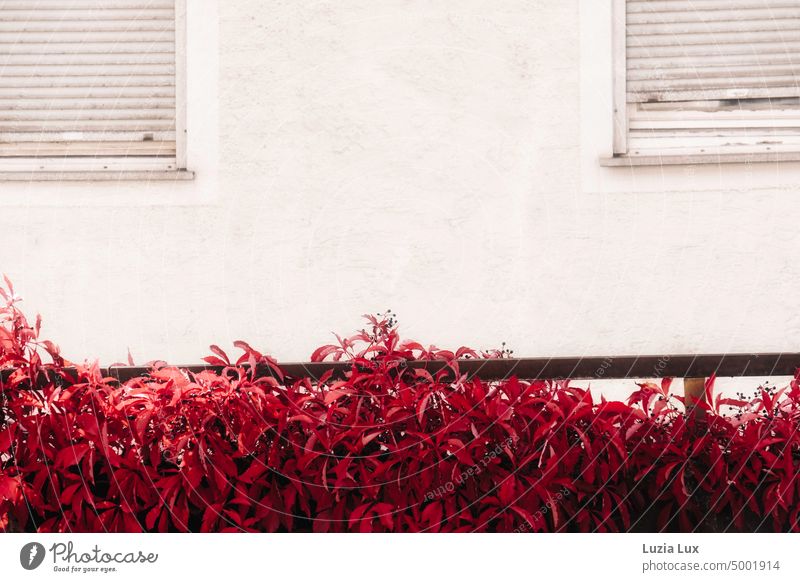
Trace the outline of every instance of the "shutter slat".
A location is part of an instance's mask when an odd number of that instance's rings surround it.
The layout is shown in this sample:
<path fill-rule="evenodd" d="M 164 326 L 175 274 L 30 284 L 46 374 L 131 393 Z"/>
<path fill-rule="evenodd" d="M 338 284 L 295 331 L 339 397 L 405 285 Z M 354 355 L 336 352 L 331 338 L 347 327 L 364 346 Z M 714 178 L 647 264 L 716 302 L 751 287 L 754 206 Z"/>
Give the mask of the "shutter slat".
<path fill-rule="evenodd" d="M 627 26 L 642 24 L 685 23 L 701 23 L 706 24 L 719 16 L 714 10 L 704 10 L 692 9 L 688 10 L 668 12 L 664 11 L 650 12 L 629 12 L 627 18 Z M 800 10 L 796 5 L 778 8 L 741 8 L 737 9 L 737 15 L 747 21 L 754 20 L 772 20 L 776 18 L 800 18 Z"/>
<path fill-rule="evenodd" d="M 53 152 L 47 157 L 13 157 L 5 159 L 3 165 L 3 172 L 33 173 L 40 171 L 46 171 L 53 172 L 55 177 L 43 178 L 62 180 L 74 172 L 97 172 L 102 176 L 104 171 L 110 172 L 110 179 L 116 179 L 112 172 L 118 171 L 133 172 L 142 172 L 141 177 L 142 181 L 148 179 L 147 171 L 169 171 L 177 168 L 174 156 L 163 157 L 142 155 L 120 155 L 116 157 L 80 156 L 68 156 L 53 147 Z M 69 172 L 64 172 L 64 159 L 69 159 Z"/>
<path fill-rule="evenodd" d="M 42 156 L 109 158 L 135 156 L 176 158 L 176 28 L 174 0 L 2 0 L 0 4 L 0 156 L 20 160 Z"/>
<path fill-rule="evenodd" d="M 760 120 L 743 118 L 739 119 L 716 119 L 712 117 L 705 119 L 695 119 L 651 120 L 639 119 L 631 121 L 630 130 L 645 131 L 655 134 L 668 133 L 676 133 L 686 131 L 711 132 L 729 132 L 740 131 L 745 133 L 774 132 L 778 133 L 788 131 L 796 133 L 800 125 L 800 118 L 788 119 L 773 119 L 767 118 Z"/>
<path fill-rule="evenodd" d="M 759 89 L 791 87 L 797 95 L 797 88 L 791 86 L 797 81 L 795 75 L 790 73 L 789 75 L 783 76 L 764 74 L 756 78 L 749 76 L 716 76 L 699 75 L 695 77 L 679 76 L 668 78 L 637 80 L 628 80 L 628 91 L 634 95 L 638 92 L 663 92 L 698 91 L 703 90 L 714 93 L 718 90 L 735 90 L 748 91 L 752 89 Z"/>
<path fill-rule="evenodd" d="M 3 0 L 1 9 L 10 11 L 21 10 L 51 11 L 66 10 L 100 10 L 109 11 L 127 9 L 138 11 L 153 9 L 174 9 L 174 0 L 115 0 L 111 2 L 107 0 Z"/>
<path fill-rule="evenodd" d="M 49 34 L 67 32 L 73 33 L 80 32 L 151 32 L 172 31 L 175 23 L 171 20 L 104 20 L 100 21 L 60 20 L 29 21 L 0 21 L 0 33 L 42 33 Z"/>
<path fill-rule="evenodd" d="M 800 29 L 793 23 L 791 28 L 783 29 L 750 30 L 735 32 L 693 32 L 682 34 L 675 34 L 667 32 L 643 34 L 639 35 L 628 34 L 628 47 L 634 47 L 688 46 L 697 45 L 718 47 L 719 52 L 724 52 L 726 44 L 747 45 L 758 43 L 782 43 L 800 38 Z"/>
<path fill-rule="evenodd" d="M 627 90 L 629 103 L 684 101 L 710 99 L 782 98 L 800 95 L 800 0 L 627 0 L 626 46 Z"/>
<path fill-rule="evenodd" d="M 45 55 L 54 57 L 58 55 L 86 54 L 117 55 L 122 54 L 126 55 L 130 54 L 142 56 L 165 53 L 174 54 L 175 46 L 173 42 L 139 42 L 135 41 L 119 42 L 115 41 L 104 43 L 60 43 L 56 42 L 44 43 L 31 43 L 4 45 L 2 49 L 2 55 Z"/>
<path fill-rule="evenodd" d="M 160 76 L 175 76 L 175 67 L 174 63 L 165 64 L 161 63 L 146 63 L 126 64 L 66 65 L 7 65 L 0 70 L 0 74 L 10 77 L 26 77 L 79 76 L 91 79 L 102 78 L 109 76 L 124 76 L 122 77 L 153 75 Z"/>
<path fill-rule="evenodd" d="M 94 109 L 29 109 L 25 110 L 13 109 L 4 110 L 0 107 L 0 124 L 10 121 L 37 121 L 45 123 L 56 121 L 73 121 L 86 120 L 90 121 L 111 120 L 173 120 L 176 112 L 171 108 L 124 109 L 120 108 Z"/>
<path fill-rule="evenodd" d="M 797 109 L 781 109 L 769 107 L 765 116 L 764 110 L 746 110 L 731 109 L 727 110 L 713 109 L 693 109 L 677 111 L 673 109 L 663 110 L 637 110 L 630 123 L 661 123 L 666 122 L 674 126 L 696 122 L 705 123 L 712 123 L 716 126 L 726 126 L 732 123 L 743 122 L 757 126 L 767 123 L 776 123 L 790 120 L 795 123 L 800 123 Z"/>
<path fill-rule="evenodd" d="M 800 72 L 800 65 L 790 64 L 750 65 L 726 65 L 711 67 L 697 67 L 692 69 L 698 79 L 715 79 L 719 77 L 729 78 L 734 77 L 793 77 Z M 685 68 L 666 68 L 656 69 L 632 69 L 628 71 L 628 78 L 630 82 L 649 80 L 662 80 L 681 79 L 685 78 Z"/>
<path fill-rule="evenodd" d="M 686 118 L 678 119 L 672 118 L 658 119 L 643 117 L 631 120 L 630 129 L 655 130 L 667 129 L 671 130 L 680 129 L 711 129 L 720 130 L 734 128 L 762 128 L 766 127 L 775 128 L 800 128 L 800 117 L 776 118 L 771 117 L 759 120 L 743 117 L 736 118 L 732 117 L 713 116 L 705 118 Z"/>
<path fill-rule="evenodd" d="M 152 131 L 174 129 L 174 121 L 159 119 L 84 119 L 74 120 L 40 119 L 31 121 L 25 120 L 0 121 L 0 132 L 24 132 L 28 131 L 63 132 L 99 131 L 104 132 L 129 131 L 146 133 Z"/>
<path fill-rule="evenodd" d="M 66 141 L 64 142 L 24 142 L 12 144 L 5 144 L 0 141 L 0 157 L 32 157 L 55 156 L 95 156 L 98 151 L 103 151 L 104 155 L 131 156 L 175 156 L 175 143 L 167 141 L 118 142 L 108 141 L 88 141 L 82 142 Z"/>
<path fill-rule="evenodd" d="M 68 111 L 73 110 L 103 110 L 116 108 L 121 109 L 150 109 L 154 110 L 167 109 L 174 110 L 175 102 L 170 98 L 138 98 L 119 97 L 103 99 L 48 99 L 44 101 L 40 99 L 0 99 L 0 111 L 19 111 L 47 109 Z"/>
<path fill-rule="evenodd" d="M 658 72 L 662 70 L 667 70 L 678 67 L 683 68 L 687 67 L 698 68 L 709 68 L 731 66 L 748 66 L 765 67 L 781 65 L 796 66 L 796 59 L 792 54 L 780 53 L 769 53 L 759 52 L 748 54 L 709 55 L 700 58 L 693 56 L 672 56 L 632 59 L 627 64 L 629 75 L 644 71 L 657 76 Z"/>
<path fill-rule="evenodd" d="M 81 131 L 51 131 L 43 132 L 7 131 L 0 128 L 0 142 L 8 145 L 20 143 L 85 142 L 124 142 L 128 143 L 141 142 L 170 142 L 174 147 L 175 137 L 175 131 L 141 131 L 127 130 L 107 131 L 97 130 L 91 131 L 87 130 Z M 105 155 L 103 151 L 98 151 L 96 155 Z"/>
<path fill-rule="evenodd" d="M 51 9 L 47 10 L 35 9 L 11 9 L 7 7 L 10 2 L 4 2 L 2 8 L 2 22 L 11 22 L 67 21 L 72 20 L 84 22 L 114 20 L 123 21 L 128 20 L 133 21 L 137 20 L 146 21 L 158 20 L 167 21 L 173 21 L 173 10 L 169 8 L 123 9 L 113 8 L 106 1 L 106 8 L 97 7 L 86 9 Z"/>
<path fill-rule="evenodd" d="M 791 17 L 758 19 L 744 19 L 744 15 L 739 15 L 742 20 L 700 20 L 696 22 L 671 22 L 665 21 L 646 24 L 627 24 L 628 37 L 646 37 L 652 35 L 667 35 L 675 38 L 676 43 L 680 43 L 682 37 L 691 38 L 698 33 L 709 35 L 716 40 L 718 38 L 725 38 L 725 34 L 729 33 L 783 31 L 795 31 L 800 29 L 800 14 L 795 14 Z M 736 34 L 735 39 L 741 38 Z"/>
<path fill-rule="evenodd" d="M 126 91 L 139 91 L 144 90 L 146 94 L 154 88 L 161 88 L 152 96 L 161 97 L 174 95 L 174 88 L 175 78 L 171 76 L 159 76 L 155 75 L 139 76 L 108 77 L 91 79 L 91 84 L 87 83 L 86 78 L 73 76 L 67 77 L 13 77 L 0 75 L 0 97 L 4 95 L 15 97 L 23 97 L 27 95 L 34 97 L 41 95 L 48 96 L 61 92 L 81 95 L 87 98 L 93 97 L 85 91 L 95 90 L 99 92 L 106 91 L 107 94 L 123 96 Z"/>
<path fill-rule="evenodd" d="M 729 12 L 742 10 L 796 8 L 797 4 L 795 0 L 628 0 L 627 5 L 628 14 L 644 12 L 651 13 L 687 13 L 704 10 Z"/>
<path fill-rule="evenodd" d="M 34 54 L 22 54 L 0 55 L 0 74 L 14 76 L 14 68 L 7 68 L 16 65 L 32 65 L 36 66 L 57 65 L 145 65 L 153 64 L 160 65 L 175 65 L 175 55 L 171 52 L 150 52 L 148 53 L 116 53 Z"/>
<path fill-rule="evenodd" d="M 797 62 L 797 55 L 800 51 L 800 39 L 791 38 L 780 42 L 768 43 L 750 43 L 719 45 L 709 44 L 650 46 L 642 47 L 628 46 L 627 51 L 628 60 L 632 61 L 629 66 L 635 67 L 639 59 L 646 58 L 654 58 L 691 57 L 696 62 L 702 64 L 705 59 L 717 57 L 731 57 L 763 55 L 763 59 L 767 59 L 772 55 L 780 55 L 789 56 L 793 62 Z"/>
<path fill-rule="evenodd" d="M 645 93 L 628 92 L 628 103 L 668 102 L 681 103 L 679 102 L 706 100 L 731 100 L 754 99 L 774 99 L 794 97 L 798 95 L 798 87 L 792 86 L 782 86 L 769 85 L 765 86 L 701 88 L 693 89 L 681 88 L 673 90 L 661 90 Z"/>
<path fill-rule="evenodd" d="M 0 86 L 0 99 L 30 99 L 34 98 L 47 99 L 61 99 L 65 98 L 82 99 L 109 98 L 132 98 L 143 97 L 166 98 L 175 96 L 175 87 L 168 85 L 157 85 L 149 86 L 145 85 L 127 86 L 121 81 L 126 78 L 122 77 L 118 83 L 109 78 L 103 79 L 103 83 L 114 83 L 107 86 L 87 86 L 85 80 L 76 82 L 77 86 L 29 87 L 25 88 Z"/>
<path fill-rule="evenodd" d="M 0 52 L 6 51 L 2 45 L 11 44 L 44 43 L 50 42 L 61 43 L 98 43 L 121 42 L 174 42 L 175 35 L 173 30 L 139 31 L 97 31 L 87 30 L 81 31 L 26 32 L 10 32 L 6 31 L 0 32 Z"/>
<path fill-rule="evenodd" d="M 60 65 L 71 66 L 84 65 L 88 66 L 103 65 L 147 65 L 151 64 L 174 65 L 175 59 L 173 52 L 151 52 L 146 54 L 114 53 L 33 54 L 0 54 L 0 74 L 6 74 L 14 71 L 14 69 L 4 69 L 7 67 L 24 65 L 31 66 L 49 66 Z"/>
<path fill-rule="evenodd" d="M 739 135 L 707 135 L 686 131 L 677 135 L 661 137 L 645 132 L 643 136 L 636 132 L 630 132 L 630 148 L 642 155 L 646 155 L 654 150 L 663 150 L 671 148 L 741 148 L 748 147 L 752 148 L 760 146 L 767 148 L 775 148 L 780 146 L 784 148 L 793 146 L 795 150 L 800 143 L 800 137 L 797 133 L 780 136 L 767 133 L 761 134 Z"/>

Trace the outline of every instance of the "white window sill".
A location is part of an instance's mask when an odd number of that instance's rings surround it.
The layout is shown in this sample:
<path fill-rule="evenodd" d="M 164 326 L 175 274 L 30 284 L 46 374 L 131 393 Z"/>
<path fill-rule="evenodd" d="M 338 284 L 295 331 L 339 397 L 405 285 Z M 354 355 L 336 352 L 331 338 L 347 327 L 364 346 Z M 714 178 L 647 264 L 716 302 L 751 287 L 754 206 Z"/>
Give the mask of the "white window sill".
<path fill-rule="evenodd" d="M 71 182 L 90 181 L 94 182 L 103 181 L 109 182 L 128 181 L 139 181 L 143 182 L 160 181 L 192 181 L 195 177 L 195 172 L 184 170 L 108 170 L 104 171 L 0 171 L 0 182 Z"/>
<path fill-rule="evenodd" d="M 674 155 L 623 155 L 611 157 L 601 157 L 599 161 L 600 165 L 606 167 L 660 166 L 736 163 L 793 162 L 800 161 L 800 152 L 759 152 L 755 153 L 700 154 Z"/>

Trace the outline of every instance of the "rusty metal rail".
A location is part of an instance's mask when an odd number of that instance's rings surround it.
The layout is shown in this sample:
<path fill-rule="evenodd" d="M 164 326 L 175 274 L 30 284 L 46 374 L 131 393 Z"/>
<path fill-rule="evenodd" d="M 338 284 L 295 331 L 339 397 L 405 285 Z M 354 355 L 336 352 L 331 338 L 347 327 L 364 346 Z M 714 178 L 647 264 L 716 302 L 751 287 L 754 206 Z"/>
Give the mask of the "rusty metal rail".
<path fill-rule="evenodd" d="M 682 378 L 701 378 L 715 374 L 722 377 L 757 376 L 793 376 L 800 367 L 800 353 L 754 353 L 748 354 L 655 355 L 637 356 L 581 357 L 479 359 L 458 359 L 459 372 L 488 381 L 514 376 L 526 379 L 610 379 L 671 377 Z M 353 367 L 349 362 L 280 363 L 280 367 L 286 376 L 295 378 L 302 377 L 319 378 L 328 371 L 339 378 Z M 104 375 L 116 378 L 121 382 L 149 373 L 150 368 L 142 366 L 121 366 L 101 369 Z M 447 362 L 440 360 L 416 360 L 405 363 L 410 368 L 424 369 L 434 374 L 447 367 Z M 221 366 L 201 365 L 175 366 L 195 372 L 206 370 L 221 371 Z M 13 369 L 0 370 L 0 380 L 5 382 Z M 266 366 L 258 373 L 268 375 L 273 372 Z"/>

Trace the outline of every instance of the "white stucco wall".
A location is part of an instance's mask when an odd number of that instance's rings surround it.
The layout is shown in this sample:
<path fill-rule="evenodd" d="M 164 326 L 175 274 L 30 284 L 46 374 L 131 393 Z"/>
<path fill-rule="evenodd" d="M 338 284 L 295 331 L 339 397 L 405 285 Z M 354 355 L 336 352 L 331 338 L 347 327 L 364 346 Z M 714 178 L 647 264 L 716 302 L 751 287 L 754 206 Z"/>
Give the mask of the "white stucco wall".
<path fill-rule="evenodd" d="M 443 346 L 497 347 L 504 340 L 521 356 L 800 349 L 800 314 L 796 302 L 800 165 L 796 164 L 625 169 L 600 168 L 596 160 L 610 145 L 609 0 L 477 0 L 432 2 L 425 0 L 230 1 L 190 0 L 189 121 L 190 163 L 198 178 L 191 184 L 0 184 L 0 268 L 14 280 L 30 311 L 43 313 L 46 332 L 74 359 L 97 356 L 105 363 L 124 360 L 129 347 L 138 363 L 157 358 L 179 363 L 197 362 L 209 344 L 245 339 L 284 360 L 303 360 L 334 331 L 346 333 L 361 326 L 360 314 L 390 308 L 398 314 L 405 335 Z"/>

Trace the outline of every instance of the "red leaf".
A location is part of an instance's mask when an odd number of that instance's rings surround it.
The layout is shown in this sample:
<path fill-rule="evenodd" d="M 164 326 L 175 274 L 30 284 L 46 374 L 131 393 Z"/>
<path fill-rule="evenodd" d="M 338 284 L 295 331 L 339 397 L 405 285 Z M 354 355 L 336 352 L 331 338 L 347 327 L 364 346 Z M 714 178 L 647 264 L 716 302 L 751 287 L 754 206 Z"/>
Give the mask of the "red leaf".
<path fill-rule="evenodd" d="M 319 362 L 324 361 L 327 356 L 337 353 L 341 349 L 337 346 L 333 345 L 326 345 L 318 348 L 312 353 L 310 360 L 312 362 Z M 272 350 L 274 353 L 278 353 Z"/>
<path fill-rule="evenodd" d="M 14 438 L 16 431 L 17 423 L 11 423 L 4 429 L 0 428 L 0 455 L 6 453 L 9 449 Z"/>
<path fill-rule="evenodd" d="M 230 361 L 227 355 L 219 346 L 213 344 L 208 347 L 213 353 L 217 355 L 220 359 L 224 361 L 225 365 L 230 365 Z"/>
<path fill-rule="evenodd" d="M 20 490 L 18 478 L 4 476 L 0 473 L 0 500 L 7 500 L 16 503 Z"/>
<path fill-rule="evenodd" d="M 55 459 L 55 467 L 58 469 L 64 469 L 64 468 L 79 464 L 82 459 L 90 449 L 90 445 L 85 443 L 76 444 L 68 446 L 57 452 Z"/>
<path fill-rule="evenodd" d="M 417 419 L 419 424 L 421 428 L 424 428 L 424 415 L 428 402 L 432 396 L 432 393 L 427 393 L 420 401 L 417 406 Z"/>
<path fill-rule="evenodd" d="M 357 393 L 353 390 L 349 389 L 335 389 L 337 390 L 332 390 L 326 393 L 324 399 L 325 405 L 330 404 L 335 401 L 344 396 L 351 395 Z"/>
<path fill-rule="evenodd" d="M 498 496 L 501 504 L 506 507 L 513 503 L 515 500 L 515 496 L 516 480 L 513 475 L 508 477 L 499 485 Z"/>
<path fill-rule="evenodd" d="M 157 505 L 147 512 L 145 520 L 145 525 L 148 530 L 153 530 L 158 519 L 159 519 L 161 512 L 163 508 L 161 505 Z"/>
<path fill-rule="evenodd" d="M 372 505 L 370 503 L 366 503 L 359 506 L 351 512 L 348 523 L 352 529 L 356 522 L 363 519 L 366 513 Z"/>

